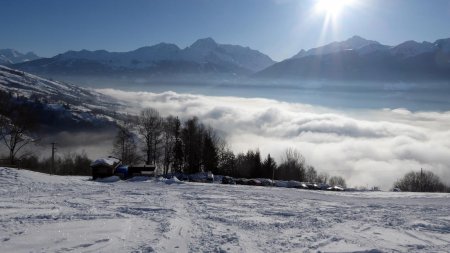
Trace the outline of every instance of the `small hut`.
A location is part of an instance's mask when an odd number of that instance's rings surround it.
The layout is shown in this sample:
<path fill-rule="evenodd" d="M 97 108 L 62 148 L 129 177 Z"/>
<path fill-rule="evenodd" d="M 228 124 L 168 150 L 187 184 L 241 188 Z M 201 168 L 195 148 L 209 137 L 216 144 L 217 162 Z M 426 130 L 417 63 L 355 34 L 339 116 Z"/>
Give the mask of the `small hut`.
<path fill-rule="evenodd" d="M 100 178 L 113 176 L 117 167 L 121 165 L 121 161 L 118 159 L 113 157 L 109 157 L 107 158 L 101 158 L 96 160 L 92 162 L 90 166 L 92 170 L 92 176 L 93 180 Z"/>

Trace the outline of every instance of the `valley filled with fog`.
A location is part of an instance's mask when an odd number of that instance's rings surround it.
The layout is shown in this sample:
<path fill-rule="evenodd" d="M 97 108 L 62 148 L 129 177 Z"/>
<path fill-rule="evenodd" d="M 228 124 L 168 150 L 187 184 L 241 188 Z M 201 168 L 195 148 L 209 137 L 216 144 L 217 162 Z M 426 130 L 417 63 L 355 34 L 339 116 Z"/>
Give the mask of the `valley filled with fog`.
<path fill-rule="evenodd" d="M 450 164 L 450 144 L 449 140 L 450 112 L 444 111 L 446 101 L 442 101 L 440 109 L 420 110 L 397 106 L 390 107 L 381 105 L 390 101 L 400 103 L 404 101 L 419 104 L 420 100 L 403 96 L 395 100 L 395 93 L 384 92 L 385 100 L 377 92 L 372 97 L 366 97 L 360 93 L 342 93 L 341 97 L 331 94 L 327 96 L 323 93 L 316 93 L 320 100 L 306 94 L 297 98 L 296 93 L 283 91 L 284 96 L 291 96 L 292 99 L 279 97 L 269 89 L 259 88 L 252 88 L 253 94 L 260 92 L 271 98 L 258 98 L 245 93 L 241 88 L 223 88 L 224 93 L 220 96 L 210 96 L 206 87 L 187 89 L 183 87 L 174 91 L 127 91 L 115 89 L 98 89 L 97 91 L 117 99 L 124 105 L 124 110 L 131 114 L 138 112 L 147 107 L 152 107 L 160 111 L 161 115 L 178 115 L 182 120 L 196 115 L 205 123 L 218 130 L 234 152 L 244 152 L 249 149 L 259 149 L 263 155 L 269 153 L 278 161 L 286 148 L 295 148 L 303 154 L 308 162 L 319 171 L 344 176 L 350 186 L 377 186 L 387 190 L 391 188 L 394 181 L 409 171 L 423 169 L 430 170 L 448 180 L 450 175 L 447 169 Z M 340 101 L 347 101 L 353 105 L 358 100 L 368 105 L 373 100 L 374 107 L 345 106 Z"/>

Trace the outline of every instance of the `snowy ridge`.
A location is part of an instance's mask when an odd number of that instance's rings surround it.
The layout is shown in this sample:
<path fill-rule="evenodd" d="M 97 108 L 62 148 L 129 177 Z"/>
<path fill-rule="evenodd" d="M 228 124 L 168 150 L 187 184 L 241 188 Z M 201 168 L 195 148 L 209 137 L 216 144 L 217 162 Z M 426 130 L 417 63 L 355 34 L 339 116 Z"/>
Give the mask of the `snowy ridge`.
<path fill-rule="evenodd" d="M 19 52 L 13 49 L 0 49 L 0 64 L 12 64 L 25 62 L 35 60 L 41 58 L 32 52 L 29 52 L 25 54 Z"/>
<path fill-rule="evenodd" d="M 114 110 L 121 106 L 116 101 L 116 100 L 100 93 L 74 85 L 62 82 L 50 80 L 21 71 L 16 70 L 0 65 L 0 90 L 31 99 L 36 99 L 40 101 L 45 101 L 45 106 L 52 111 L 58 111 L 62 114 L 67 113 L 71 114 L 76 121 L 87 121 L 91 122 L 99 120 L 104 121 L 110 121 L 114 120 L 109 115 L 114 115 Z"/>
<path fill-rule="evenodd" d="M 407 58 L 416 56 L 425 53 L 435 52 L 441 50 L 445 53 L 450 53 L 450 39 L 441 39 L 433 43 L 425 41 L 421 43 L 412 40 L 404 42 L 395 46 L 389 46 L 380 44 L 379 42 L 365 39 L 359 36 L 354 36 L 344 41 L 333 42 L 323 46 L 311 49 L 306 51 L 302 49 L 301 51 L 292 57 L 292 59 L 301 58 L 308 56 L 317 56 L 337 53 L 348 50 L 356 51 L 359 54 L 364 55 L 375 52 L 381 52 L 386 53 L 403 58 Z"/>
<path fill-rule="evenodd" d="M 308 56 L 326 55 L 327 54 L 335 53 L 347 50 L 357 50 L 364 47 L 372 45 L 382 45 L 376 41 L 367 40 L 358 36 L 354 36 L 342 42 L 333 42 L 324 46 L 316 48 L 310 49 L 308 51 L 302 50 L 296 55 L 291 58 L 300 58 Z"/>
<path fill-rule="evenodd" d="M 181 49 L 176 45 L 167 43 L 161 43 L 151 46 L 142 47 L 133 51 L 125 52 L 109 52 L 105 50 L 87 51 L 89 50 L 73 51 L 69 51 L 51 58 L 29 63 L 23 66 L 27 69 L 40 68 L 52 70 L 69 69 L 74 72 L 80 71 L 75 68 L 81 69 L 92 64 L 99 71 L 132 71 L 146 70 L 157 67 L 163 68 L 166 64 L 173 64 L 172 68 L 183 70 L 184 66 L 192 64 L 197 67 L 204 65 L 211 64 L 220 71 L 239 70 L 245 72 L 255 72 L 264 69 L 275 62 L 269 57 L 256 50 L 236 45 L 217 44 L 212 38 L 207 38 L 198 40 L 188 47 Z"/>
<path fill-rule="evenodd" d="M 23 170 L 0 168 L 0 238 L 3 252 L 57 252 L 66 251 L 103 252 L 327 252 L 447 252 L 450 246 L 450 194 L 439 194 L 376 192 L 341 193 L 337 192 L 318 192 L 294 189 L 193 183 L 169 184 L 153 180 L 145 181 L 122 181 L 107 183 L 89 181 L 87 177 L 74 177 L 54 176 Z"/>

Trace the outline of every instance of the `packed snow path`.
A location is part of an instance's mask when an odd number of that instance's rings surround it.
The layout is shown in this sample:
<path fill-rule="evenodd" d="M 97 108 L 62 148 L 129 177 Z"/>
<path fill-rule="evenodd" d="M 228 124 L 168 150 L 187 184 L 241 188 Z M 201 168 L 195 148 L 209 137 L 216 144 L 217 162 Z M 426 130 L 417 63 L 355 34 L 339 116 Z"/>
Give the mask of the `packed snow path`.
<path fill-rule="evenodd" d="M 318 252 L 450 252 L 450 194 L 435 194 L 372 192 L 349 193 L 345 192 L 321 192 L 281 188 L 186 183 L 182 184 L 135 180 L 106 183 L 89 181 L 88 177 L 71 177 L 53 176 L 22 170 L 0 168 L 0 252 Z"/>

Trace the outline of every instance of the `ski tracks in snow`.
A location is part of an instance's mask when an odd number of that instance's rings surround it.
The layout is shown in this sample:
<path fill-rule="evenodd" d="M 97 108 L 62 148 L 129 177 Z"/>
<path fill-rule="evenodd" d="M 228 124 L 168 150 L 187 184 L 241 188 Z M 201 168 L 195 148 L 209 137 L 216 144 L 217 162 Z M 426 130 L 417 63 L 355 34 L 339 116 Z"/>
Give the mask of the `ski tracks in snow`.
<path fill-rule="evenodd" d="M 450 194 L 431 194 L 382 192 L 376 193 L 321 192 L 281 188 L 190 183 L 168 185 L 158 181 L 100 183 L 87 180 L 87 177 L 68 177 L 54 176 L 22 170 L 0 168 L 0 252 L 167 252 L 371 252 L 448 252 L 450 248 Z"/>

